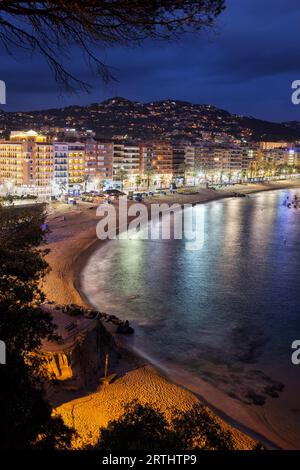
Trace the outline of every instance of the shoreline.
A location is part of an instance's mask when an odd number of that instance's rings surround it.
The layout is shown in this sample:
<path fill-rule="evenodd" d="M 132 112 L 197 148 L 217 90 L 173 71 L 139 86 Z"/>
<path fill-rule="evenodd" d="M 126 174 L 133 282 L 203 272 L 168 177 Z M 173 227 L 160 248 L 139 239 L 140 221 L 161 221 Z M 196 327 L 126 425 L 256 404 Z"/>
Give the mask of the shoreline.
<path fill-rule="evenodd" d="M 257 194 L 257 193 L 277 190 L 294 189 L 300 188 L 300 179 L 298 180 L 283 180 L 285 183 L 281 181 L 269 183 L 246 184 L 236 185 L 233 187 L 237 191 L 233 191 L 230 187 L 219 191 L 215 190 L 205 189 L 201 190 L 206 193 L 206 198 L 199 200 L 196 195 L 185 196 L 177 195 L 180 197 L 167 197 L 158 201 L 161 203 L 179 204 L 182 206 L 185 204 L 190 204 L 195 205 L 204 204 L 232 197 L 234 192 L 238 192 L 247 195 Z M 92 307 L 85 295 L 80 289 L 80 284 L 79 280 L 82 269 L 87 263 L 91 255 L 103 244 L 109 242 L 109 240 L 99 240 L 95 234 L 94 238 L 74 260 L 73 279 L 73 288 L 80 297 L 81 301 L 83 301 L 83 306 Z M 146 205 L 148 205 L 153 202 L 157 204 L 158 200 L 153 200 Z M 99 221 L 95 216 L 95 222 Z"/>
<path fill-rule="evenodd" d="M 48 246 L 52 251 L 46 258 L 51 267 L 52 271 L 45 280 L 43 287 L 48 299 L 53 300 L 58 303 L 75 303 L 85 307 L 90 307 L 89 301 L 80 290 L 80 275 L 83 268 L 88 261 L 93 252 L 99 248 L 103 242 L 97 239 L 95 228 L 98 219 L 86 205 L 82 210 L 71 210 L 64 207 L 61 212 L 56 210 L 49 216 L 49 225 L 52 232 L 49 237 Z M 141 362 L 145 359 L 140 351 L 133 351 L 117 341 L 125 353 L 121 367 L 124 371 L 124 375 L 116 381 L 117 387 L 123 381 L 126 389 L 126 377 L 132 375 L 137 389 L 143 385 L 142 377 L 146 376 L 156 391 L 158 382 L 161 389 L 168 389 L 168 384 L 173 386 L 173 402 L 176 403 L 176 393 L 181 397 L 180 406 L 184 408 L 190 401 L 192 396 L 196 399 L 206 404 L 214 411 L 225 427 L 229 427 L 235 436 L 238 449 L 248 449 L 253 447 L 253 439 L 259 439 L 269 448 L 279 448 L 263 436 L 238 423 L 226 413 L 205 401 L 200 393 L 194 392 L 189 388 L 179 385 L 169 377 L 167 372 L 146 358 L 146 366 Z M 231 197 L 233 191 L 250 194 L 266 191 L 299 188 L 300 184 L 299 180 L 246 185 L 236 185 L 232 188 L 228 188 L 219 191 L 202 189 L 197 195 L 179 195 L 162 197 L 153 201 L 161 203 L 201 204 Z M 82 413 L 82 407 L 77 400 L 86 401 L 87 395 L 63 404 L 57 409 L 70 425 L 70 407 L 79 406 Z M 128 360 L 128 354 L 139 356 L 135 359 Z M 155 392 L 150 393 L 152 401 L 155 397 Z M 90 396 L 99 394 L 99 390 Z"/>

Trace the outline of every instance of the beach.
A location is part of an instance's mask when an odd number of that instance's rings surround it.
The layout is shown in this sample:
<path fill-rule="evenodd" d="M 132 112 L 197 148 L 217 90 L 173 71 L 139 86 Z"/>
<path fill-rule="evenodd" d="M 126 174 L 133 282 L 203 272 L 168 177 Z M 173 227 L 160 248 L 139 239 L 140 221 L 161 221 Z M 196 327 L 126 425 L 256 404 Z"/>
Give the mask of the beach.
<path fill-rule="evenodd" d="M 160 371 L 141 358 L 134 358 L 132 354 L 123 350 L 121 360 L 117 370 L 118 378 L 114 383 L 89 392 L 84 396 L 72 399 L 57 406 L 56 411 L 62 415 L 66 423 L 74 426 L 79 435 L 76 445 L 80 446 L 89 442 L 94 443 L 98 436 L 99 426 L 105 426 L 109 420 L 118 417 L 122 410 L 122 403 L 137 399 L 144 403 L 148 402 L 158 406 L 166 412 L 171 408 L 186 410 L 199 399 L 196 396 L 173 383 L 161 375 Z M 95 208 L 91 209 L 91 205 L 85 204 L 75 207 L 68 207 L 64 205 L 55 204 L 50 210 L 48 220 L 50 231 L 47 247 L 51 250 L 47 256 L 47 260 L 52 270 L 45 279 L 43 289 L 48 299 L 60 304 L 68 304 L 72 303 L 88 307 L 88 299 L 84 299 L 77 288 L 81 269 L 87 261 L 91 251 L 101 243 L 96 236 L 96 225 L 98 221 Z M 166 196 L 155 197 L 155 202 L 163 203 L 192 204 L 198 204 L 232 196 L 232 191 L 248 194 L 260 191 L 300 187 L 299 180 L 249 185 L 237 185 L 232 188 L 217 191 L 204 189 L 200 190 L 198 194 Z M 238 449 L 252 449 L 255 443 L 252 439 L 223 421 L 224 428 L 232 430 L 235 444 Z"/>
<path fill-rule="evenodd" d="M 47 241 L 47 247 L 51 250 L 46 258 L 52 270 L 47 276 L 43 285 L 44 292 L 49 299 L 57 303 L 66 304 L 72 303 L 85 306 L 86 303 L 76 288 L 76 276 L 80 272 L 80 268 L 86 261 L 88 250 L 95 242 L 100 243 L 96 234 L 96 225 L 99 219 L 96 215 L 96 209 L 89 204 L 83 204 L 79 206 L 68 206 L 64 204 L 53 204 L 49 210 L 48 223 L 51 231 Z M 162 196 L 158 199 L 156 198 L 149 202 L 173 204 L 199 204 L 232 196 L 233 191 L 246 194 L 277 189 L 295 188 L 300 187 L 300 180 L 288 181 L 289 180 L 269 183 L 262 183 L 247 185 L 238 185 L 217 191 L 206 189 L 199 190 L 199 194 L 186 195 Z"/>

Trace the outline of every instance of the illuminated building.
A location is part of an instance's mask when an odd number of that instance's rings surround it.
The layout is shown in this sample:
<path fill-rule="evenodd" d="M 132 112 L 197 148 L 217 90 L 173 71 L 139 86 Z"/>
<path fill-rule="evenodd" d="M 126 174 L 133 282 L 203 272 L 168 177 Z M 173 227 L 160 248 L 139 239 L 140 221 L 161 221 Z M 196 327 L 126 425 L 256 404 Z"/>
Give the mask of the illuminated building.
<path fill-rule="evenodd" d="M 100 189 L 102 182 L 113 179 L 127 181 L 131 186 L 136 185 L 136 178 L 140 176 L 144 182 L 152 180 L 156 184 L 162 186 L 193 171 L 208 176 L 231 174 L 237 178 L 276 175 L 277 166 L 286 172 L 295 172 L 300 163 L 300 148 L 283 142 L 240 143 L 231 141 L 220 143 L 213 141 L 178 142 L 164 141 L 132 142 L 124 140 L 109 142 L 102 142 L 90 137 L 76 142 L 61 142 L 31 130 L 27 132 L 21 131 L 12 131 L 9 140 L 0 140 L 0 183 L 6 185 L 6 191 L 11 191 L 15 187 L 30 191 L 59 195 L 71 188 L 89 190 Z"/>
<path fill-rule="evenodd" d="M 115 179 L 118 179 L 118 175 L 120 174 L 120 171 L 123 171 L 126 179 L 132 180 L 140 174 L 140 146 L 138 145 L 127 143 L 113 143 L 113 175 Z"/>
<path fill-rule="evenodd" d="M 171 143 L 167 142 L 158 141 L 149 143 L 141 146 L 141 168 L 143 173 L 151 169 L 156 175 L 163 176 L 173 176 L 173 147 Z"/>
<path fill-rule="evenodd" d="M 291 143 L 283 142 L 260 142 L 259 145 L 260 149 L 263 150 L 269 150 L 283 148 L 287 148 L 292 146 L 292 144 Z"/>
<path fill-rule="evenodd" d="M 68 168 L 69 186 L 73 186 L 77 184 L 83 183 L 85 180 L 85 144 L 81 142 L 77 142 L 73 143 L 68 143 Z"/>
<path fill-rule="evenodd" d="M 53 148 L 51 143 L 47 142 L 47 138 L 33 131 L 23 132 L 15 131 L 10 134 L 10 140 L 0 142 L 0 176 L 1 180 L 11 180 L 15 186 L 23 186 L 34 187 L 38 186 L 43 187 L 50 186 L 53 178 Z"/>
<path fill-rule="evenodd" d="M 85 174 L 89 176 L 91 180 L 95 179 L 104 180 L 108 179 L 112 179 L 113 173 L 113 144 L 111 143 L 99 142 L 93 139 L 91 139 L 86 142 L 85 147 Z"/>
<path fill-rule="evenodd" d="M 30 157 L 27 156 L 27 144 L 22 142 L 18 142 L 2 141 L 0 144 L 0 176 L 1 182 L 10 181 L 16 186 L 20 186 L 24 184 L 29 184 L 30 176 Z"/>
<path fill-rule="evenodd" d="M 67 189 L 69 183 L 68 168 L 68 144 L 66 143 L 55 142 L 53 145 L 54 157 L 53 183 L 57 188 L 60 193 L 63 189 Z"/>
<path fill-rule="evenodd" d="M 185 163 L 188 168 L 193 169 L 195 168 L 195 146 L 194 146 L 188 145 L 190 146 L 185 146 Z"/>
<path fill-rule="evenodd" d="M 185 173 L 185 162 L 186 148 L 184 144 L 181 144 L 177 145 L 173 145 L 172 166 L 172 171 L 173 177 L 177 177 L 181 178 L 184 177 Z"/>
<path fill-rule="evenodd" d="M 42 142 L 35 142 L 34 148 L 33 159 L 33 166 L 34 182 L 35 186 L 42 187 L 50 187 L 52 183 L 53 179 L 53 172 L 54 168 L 53 159 L 53 147 L 52 143 Z"/>

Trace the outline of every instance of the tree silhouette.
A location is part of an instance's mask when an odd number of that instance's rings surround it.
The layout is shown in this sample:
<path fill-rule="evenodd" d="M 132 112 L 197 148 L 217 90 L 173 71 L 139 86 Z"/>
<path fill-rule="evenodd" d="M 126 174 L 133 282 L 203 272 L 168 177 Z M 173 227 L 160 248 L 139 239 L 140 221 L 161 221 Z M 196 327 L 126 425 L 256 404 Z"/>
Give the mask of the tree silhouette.
<path fill-rule="evenodd" d="M 136 401 L 124 405 L 124 413 L 119 419 L 110 421 L 107 428 L 100 428 L 100 438 L 96 448 L 104 452 L 121 450 L 134 451 L 147 449 L 147 451 L 168 451 L 209 450 L 234 450 L 235 446 L 230 432 L 224 430 L 212 412 L 206 407 L 200 404 L 195 404 L 189 411 L 173 411 L 170 421 L 166 419 L 165 415 L 155 407 L 149 404 L 142 404 Z"/>
<path fill-rule="evenodd" d="M 37 205 L 33 207 L 0 207 L 0 337 L 6 344 L 7 364 L 0 367 L 0 414 L 1 418 L 0 437 L 0 449 L 57 448 L 67 448 L 70 444 L 73 431 L 66 427 L 60 417 L 53 417 L 51 408 L 44 396 L 42 386 L 42 380 L 45 376 L 43 360 L 38 353 L 43 338 L 54 338 L 55 332 L 51 317 L 40 308 L 40 304 L 44 301 L 44 296 L 39 287 L 40 282 L 49 268 L 43 257 L 43 251 L 37 248 L 43 240 L 45 233 L 41 227 L 45 221 L 46 214 L 43 206 Z"/>
<path fill-rule="evenodd" d="M 60 0 L 17 2 L 4 0 L 0 2 L 0 42 L 8 53 L 12 53 L 15 47 L 39 53 L 44 57 L 54 73 L 56 79 L 66 90 L 73 91 L 77 88 L 89 90 L 88 83 L 81 81 L 63 66 L 67 51 L 74 46 L 79 47 L 88 60 L 91 67 L 106 81 L 113 78 L 109 67 L 103 63 L 95 52 L 95 48 L 119 45 L 139 44 L 147 38 L 172 39 L 188 31 L 200 29 L 211 26 L 224 7 L 224 0 L 90 0 L 76 0 L 72 1 Z"/>
<path fill-rule="evenodd" d="M 128 176 L 128 172 L 125 169 L 121 168 L 119 169 L 118 169 L 115 175 L 114 179 L 118 181 L 121 181 L 122 186 L 122 190 L 124 186 L 124 179 L 125 181 Z"/>
<path fill-rule="evenodd" d="M 145 178 L 147 182 L 147 189 L 149 189 L 152 181 L 156 174 L 154 169 L 152 168 L 148 168 L 144 173 Z"/>

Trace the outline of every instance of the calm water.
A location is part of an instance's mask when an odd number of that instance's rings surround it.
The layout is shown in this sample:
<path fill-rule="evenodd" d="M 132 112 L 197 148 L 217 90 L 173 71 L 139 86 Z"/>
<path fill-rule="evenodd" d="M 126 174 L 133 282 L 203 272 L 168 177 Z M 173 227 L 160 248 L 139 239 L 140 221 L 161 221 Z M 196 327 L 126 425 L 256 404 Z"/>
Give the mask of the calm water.
<path fill-rule="evenodd" d="M 186 251 L 184 241 L 147 241 L 143 240 L 111 241 L 94 252 L 81 275 L 81 288 L 92 304 L 103 310 L 132 321 L 137 330 L 131 345 L 162 365 L 174 379 L 202 395 L 207 401 L 252 430 L 259 432 L 281 446 L 287 448 L 300 448 L 300 368 L 291 364 L 291 343 L 300 336 L 300 209 L 288 209 L 281 204 L 288 194 L 290 198 L 298 191 L 274 191 L 254 195 L 246 199 L 229 199 L 198 206 L 197 210 L 204 210 L 205 224 L 204 247 L 199 251 Z"/>

